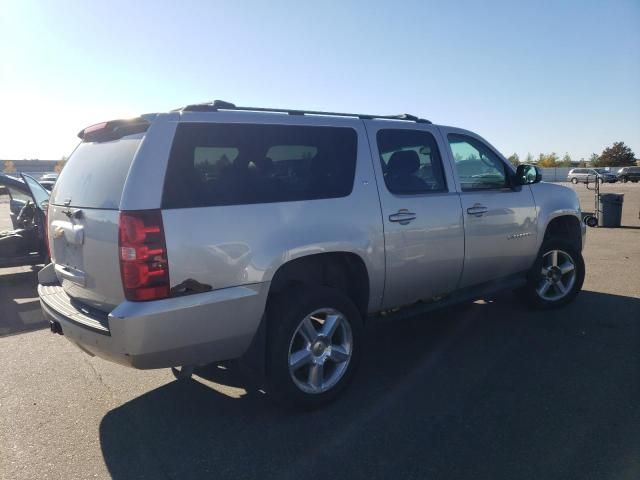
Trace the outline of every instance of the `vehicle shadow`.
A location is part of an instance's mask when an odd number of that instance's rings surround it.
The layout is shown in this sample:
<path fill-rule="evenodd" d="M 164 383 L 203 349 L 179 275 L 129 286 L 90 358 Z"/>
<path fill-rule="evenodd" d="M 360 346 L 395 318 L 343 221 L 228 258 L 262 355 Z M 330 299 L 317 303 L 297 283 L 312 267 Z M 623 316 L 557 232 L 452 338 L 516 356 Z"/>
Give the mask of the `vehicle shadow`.
<path fill-rule="evenodd" d="M 100 424 L 100 440 L 105 462 L 113 478 L 328 478 L 586 478 L 624 478 L 640 471 L 639 392 L 640 299 L 585 291 L 569 306 L 556 311 L 532 312 L 523 309 L 512 294 L 399 322 L 376 324 L 367 329 L 363 359 L 354 382 L 342 398 L 322 410 L 311 412 L 290 412 L 273 405 L 232 363 L 202 368 L 193 381 L 169 383 L 108 412 Z"/>
<path fill-rule="evenodd" d="M 38 266 L 16 272 L 12 269 L 0 269 L 0 337 L 28 332 L 49 327 L 43 316 L 37 296 L 37 276 Z"/>

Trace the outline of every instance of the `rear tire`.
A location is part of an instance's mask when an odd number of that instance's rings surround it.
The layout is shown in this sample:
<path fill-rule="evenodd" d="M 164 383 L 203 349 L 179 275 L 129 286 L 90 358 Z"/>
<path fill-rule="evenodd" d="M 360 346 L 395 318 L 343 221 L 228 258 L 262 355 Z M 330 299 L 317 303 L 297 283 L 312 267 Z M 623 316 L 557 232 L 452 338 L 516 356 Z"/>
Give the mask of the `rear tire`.
<path fill-rule="evenodd" d="M 527 285 L 519 292 L 529 306 L 538 309 L 547 309 L 561 307 L 573 301 L 581 289 L 584 281 L 585 273 L 585 266 L 581 252 L 571 243 L 563 239 L 550 237 L 544 241 L 537 258 L 528 276 Z"/>
<path fill-rule="evenodd" d="M 574 177 L 574 178 L 571 179 L 571 183 L 575 185 L 576 184 L 578 183 L 578 179 Z"/>
<path fill-rule="evenodd" d="M 286 291 L 271 301 L 268 309 L 267 392 L 280 403 L 288 407 L 308 410 L 320 407 L 334 400 L 350 383 L 359 360 L 362 326 L 361 314 L 351 300 L 339 290 L 319 286 L 294 288 Z"/>

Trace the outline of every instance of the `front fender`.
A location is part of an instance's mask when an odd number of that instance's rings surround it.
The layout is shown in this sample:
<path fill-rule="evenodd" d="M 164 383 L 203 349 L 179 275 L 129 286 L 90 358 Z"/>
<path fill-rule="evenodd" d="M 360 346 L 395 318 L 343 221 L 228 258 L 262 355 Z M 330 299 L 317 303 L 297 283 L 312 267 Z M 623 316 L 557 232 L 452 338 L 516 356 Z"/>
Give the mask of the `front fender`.
<path fill-rule="evenodd" d="M 576 218 L 580 224 L 582 241 L 581 244 L 583 249 L 586 239 L 586 227 L 582 220 L 582 214 L 579 199 L 576 193 L 570 188 L 555 184 L 542 182 L 537 184 L 531 185 L 532 192 L 535 200 L 538 220 L 538 248 L 541 246 L 545 233 L 550 222 L 559 217 L 564 216 L 571 216 Z"/>

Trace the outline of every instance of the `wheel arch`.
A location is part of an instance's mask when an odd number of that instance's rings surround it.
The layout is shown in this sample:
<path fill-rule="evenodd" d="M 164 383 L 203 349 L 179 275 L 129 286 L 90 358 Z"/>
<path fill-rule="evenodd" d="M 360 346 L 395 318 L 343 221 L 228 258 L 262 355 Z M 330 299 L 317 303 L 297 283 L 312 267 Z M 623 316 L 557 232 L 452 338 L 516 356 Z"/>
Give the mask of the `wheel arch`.
<path fill-rule="evenodd" d="M 566 212 L 559 212 L 548 220 L 541 243 L 551 237 L 555 236 L 568 239 L 570 241 L 574 244 L 577 250 L 581 251 L 583 246 L 583 225 L 580 219 L 575 214 Z"/>
<path fill-rule="evenodd" d="M 366 264 L 360 256 L 353 252 L 341 251 L 336 252 L 316 253 L 296 258 L 284 263 L 278 267 L 271 280 L 268 297 L 282 293 L 291 286 L 311 286 L 315 285 L 330 287 L 343 291 L 354 303 L 364 319 L 368 311 L 370 294 L 370 279 Z"/>

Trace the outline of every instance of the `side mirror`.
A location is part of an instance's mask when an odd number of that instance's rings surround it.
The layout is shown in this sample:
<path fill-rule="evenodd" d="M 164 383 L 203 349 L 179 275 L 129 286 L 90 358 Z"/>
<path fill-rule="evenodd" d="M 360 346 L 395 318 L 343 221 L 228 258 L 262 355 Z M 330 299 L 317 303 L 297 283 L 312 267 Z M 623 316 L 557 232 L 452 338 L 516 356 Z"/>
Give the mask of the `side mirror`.
<path fill-rule="evenodd" d="M 518 185 L 526 185 L 530 184 L 539 183 L 542 179 L 542 171 L 538 167 L 533 165 L 522 164 L 517 166 L 515 177 L 515 183 Z"/>

